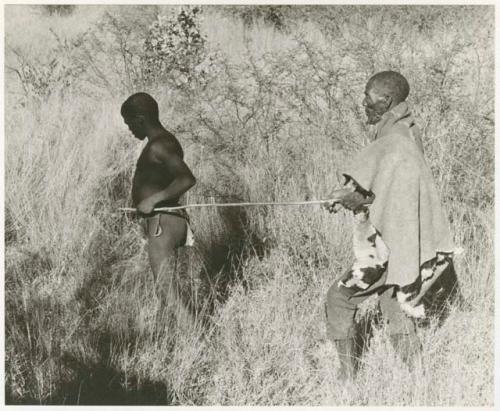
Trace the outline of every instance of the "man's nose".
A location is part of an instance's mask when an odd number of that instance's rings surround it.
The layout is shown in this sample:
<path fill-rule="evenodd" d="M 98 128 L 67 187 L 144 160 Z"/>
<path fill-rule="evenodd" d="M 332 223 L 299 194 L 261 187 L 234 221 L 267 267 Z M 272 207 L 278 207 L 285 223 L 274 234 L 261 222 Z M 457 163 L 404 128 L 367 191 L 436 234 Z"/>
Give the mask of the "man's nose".
<path fill-rule="evenodd" d="M 367 97 L 363 98 L 362 103 L 362 104 L 365 108 L 367 105 L 366 98 Z"/>

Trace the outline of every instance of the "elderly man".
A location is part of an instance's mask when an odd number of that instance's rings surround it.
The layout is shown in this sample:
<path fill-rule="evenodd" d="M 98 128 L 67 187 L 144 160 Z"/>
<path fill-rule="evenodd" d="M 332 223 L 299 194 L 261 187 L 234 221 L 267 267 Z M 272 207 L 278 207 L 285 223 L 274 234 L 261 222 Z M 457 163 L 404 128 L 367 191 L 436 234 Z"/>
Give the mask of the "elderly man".
<path fill-rule="evenodd" d="M 341 378 L 353 377 L 357 365 L 354 342 L 354 318 L 357 306 L 369 296 L 375 293 L 380 296 L 380 305 L 391 341 L 406 363 L 410 363 L 414 353 L 421 350 L 412 317 L 424 317 L 424 307 L 420 303 L 424 294 L 444 272 L 453 270 L 452 259 L 454 249 L 448 223 L 442 210 L 431 172 L 424 159 L 421 139 L 409 107 L 405 101 L 409 93 L 408 81 L 400 74 L 393 71 L 384 71 L 376 74 L 368 80 L 365 91 L 364 105 L 368 124 L 376 125 L 375 139 L 356 156 L 350 166 L 339 174 L 344 187 L 333 194 L 331 198 L 339 198 L 339 204 L 354 212 L 354 253 L 355 261 L 352 267 L 332 285 L 327 294 L 326 310 L 328 336 L 335 344 L 341 363 Z M 329 209 L 333 209 L 338 204 L 331 204 Z"/>
<path fill-rule="evenodd" d="M 176 278 L 176 268 L 177 248 L 188 244 L 192 240 L 187 213 L 180 211 L 156 212 L 154 208 L 179 206 L 179 198 L 195 184 L 196 180 L 183 159 L 183 151 L 178 139 L 164 128 L 159 119 L 158 103 L 147 93 L 136 93 L 128 98 L 121 107 L 121 113 L 125 123 L 134 136 L 141 141 L 147 138 L 147 142 L 138 159 L 132 185 L 132 200 L 142 221 L 148 243 L 148 254 L 156 286 L 162 305 L 167 302 L 174 305 L 181 312 L 189 317 L 189 312 L 179 297 L 182 293 L 177 290 L 179 285 Z"/>

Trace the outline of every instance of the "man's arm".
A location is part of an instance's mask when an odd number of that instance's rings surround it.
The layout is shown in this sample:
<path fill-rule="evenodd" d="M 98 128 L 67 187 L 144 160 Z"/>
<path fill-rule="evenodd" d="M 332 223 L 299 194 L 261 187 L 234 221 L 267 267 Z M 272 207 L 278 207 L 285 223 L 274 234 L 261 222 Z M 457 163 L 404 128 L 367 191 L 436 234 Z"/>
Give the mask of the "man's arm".
<path fill-rule="evenodd" d="M 367 196 L 363 194 L 358 191 L 354 191 L 347 194 L 343 197 L 341 201 L 340 201 L 342 205 L 348 209 L 353 211 L 357 209 L 363 205 L 365 205 L 373 203 L 375 196 L 372 194 Z"/>
<path fill-rule="evenodd" d="M 152 147 L 152 156 L 154 156 L 155 160 L 161 162 L 165 167 L 170 175 L 174 176 L 172 182 L 164 189 L 143 200 L 138 206 L 138 211 L 145 214 L 149 214 L 153 211 L 155 204 L 160 202 L 178 198 L 195 185 L 196 180 L 191 171 L 181 157 L 172 150 L 168 150 L 168 148 L 161 144 Z"/>
<path fill-rule="evenodd" d="M 340 189 L 333 192 L 330 197 L 338 200 L 338 203 L 343 204 L 341 205 L 350 210 L 356 210 L 363 205 L 367 205 L 373 203 L 376 196 L 372 193 L 365 194 L 358 191 L 353 191 L 350 189 Z M 327 206 L 328 210 L 333 210 L 335 203 Z"/>

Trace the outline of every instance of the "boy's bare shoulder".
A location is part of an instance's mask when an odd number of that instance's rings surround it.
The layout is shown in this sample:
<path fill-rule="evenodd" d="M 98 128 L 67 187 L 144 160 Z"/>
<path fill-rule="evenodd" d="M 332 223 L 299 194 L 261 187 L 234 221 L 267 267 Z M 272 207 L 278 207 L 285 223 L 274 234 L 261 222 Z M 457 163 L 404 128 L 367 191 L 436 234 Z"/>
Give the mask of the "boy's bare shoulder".
<path fill-rule="evenodd" d="M 158 159 L 162 159 L 173 156 L 178 156 L 183 157 L 183 152 L 179 142 L 177 140 L 173 135 L 167 132 L 162 136 L 151 141 L 148 148 L 150 155 L 154 158 Z"/>

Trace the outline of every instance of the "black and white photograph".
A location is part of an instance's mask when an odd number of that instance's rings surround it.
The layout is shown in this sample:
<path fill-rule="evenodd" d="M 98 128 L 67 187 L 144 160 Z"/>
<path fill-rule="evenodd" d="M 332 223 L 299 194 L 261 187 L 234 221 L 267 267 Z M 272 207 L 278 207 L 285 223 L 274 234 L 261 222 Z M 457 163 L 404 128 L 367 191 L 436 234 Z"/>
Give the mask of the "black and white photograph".
<path fill-rule="evenodd" d="M 30 3 L 3 3 L 4 319 L 4 405 L 193 406 L 347 406 L 492 407 L 495 400 L 495 2 L 449 4 L 335 2 L 321 4 L 174 2 L 115 4 L 111 1 Z"/>

